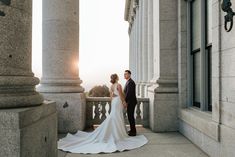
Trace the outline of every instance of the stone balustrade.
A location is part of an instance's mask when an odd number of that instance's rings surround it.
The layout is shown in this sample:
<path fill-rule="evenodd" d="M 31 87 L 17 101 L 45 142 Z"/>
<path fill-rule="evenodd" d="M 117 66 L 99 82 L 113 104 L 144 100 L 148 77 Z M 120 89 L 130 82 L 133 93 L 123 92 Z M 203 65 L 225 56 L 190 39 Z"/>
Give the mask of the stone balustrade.
<path fill-rule="evenodd" d="M 86 125 L 87 127 L 91 127 L 94 125 L 98 125 L 102 123 L 110 113 L 111 111 L 111 99 L 108 97 L 87 97 L 86 100 Z M 138 103 L 137 103 L 135 111 L 136 125 L 143 125 L 143 127 L 149 127 L 149 99 L 147 98 L 138 98 Z M 124 116 L 126 124 L 129 124 L 128 121 L 126 110 L 124 110 Z"/>

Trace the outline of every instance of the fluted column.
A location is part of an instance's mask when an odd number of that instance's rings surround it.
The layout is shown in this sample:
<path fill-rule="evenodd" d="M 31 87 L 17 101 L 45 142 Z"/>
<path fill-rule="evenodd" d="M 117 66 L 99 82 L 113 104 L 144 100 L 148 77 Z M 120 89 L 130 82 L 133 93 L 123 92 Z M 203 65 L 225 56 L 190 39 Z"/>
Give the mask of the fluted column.
<path fill-rule="evenodd" d="M 148 89 L 151 85 L 152 84 L 151 82 L 153 78 L 153 65 L 154 61 L 153 54 L 153 25 L 153 0 L 148 0 L 148 51 L 147 49 L 148 53 L 147 52 L 148 56 L 148 74 L 147 83 L 146 92 L 146 96 L 148 96 Z"/>
<path fill-rule="evenodd" d="M 129 34 L 129 68 L 132 69 L 132 59 L 131 61 L 132 51 L 133 50 L 132 47 L 133 42 L 132 39 L 132 29 Z"/>
<path fill-rule="evenodd" d="M 133 75 L 132 76 L 132 77 L 135 81 L 136 78 L 135 77 L 135 62 L 134 58 L 136 51 L 136 45 L 135 47 L 136 43 L 136 20 L 134 16 L 133 27 L 133 40 L 132 38 L 133 42 L 133 52 L 132 59 L 133 65 L 132 70 L 131 70 Z"/>
<path fill-rule="evenodd" d="M 129 48 L 130 46 L 129 55 L 129 68 L 132 72 L 133 71 L 134 65 L 133 66 L 134 62 L 133 57 L 135 49 L 134 51 L 134 13 L 132 9 L 129 10 L 129 16 L 130 14 L 128 21 L 129 19 L 129 41 L 130 43 Z M 129 5 L 133 6 L 133 1 L 129 2 L 132 3 Z"/>
<path fill-rule="evenodd" d="M 146 86 L 148 79 L 148 1 L 146 0 L 142 0 L 142 32 L 142 50 L 141 48 L 142 54 L 142 72 L 141 89 L 141 93 L 140 91 L 141 97 L 145 97 L 146 93 Z"/>
<path fill-rule="evenodd" d="M 141 93 L 141 88 L 142 72 L 142 58 L 141 60 L 142 56 L 142 30 L 143 32 L 142 27 L 142 20 L 143 20 L 142 16 L 143 8 L 142 4 L 143 0 L 139 0 L 139 8 L 137 14 L 136 12 L 138 19 L 138 45 L 137 43 L 138 48 L 137 63 L 137 79 L 138 77 L 137 84 L 137 90 L 138 92 L 137 93 L 139 97 Z"/>
<path fill-rule="evenodd" d="M 153 44 L 154 46 L 153 41 L 153 19 L 154 21 L 153 16 L 153 0 L 148 0 L 148 82 L 150 82 L 153 77 L 153 61 L 154 63 L 153 54 Z"/>
<path fill-rule="evenodd" d="M 159 59 L 160 47 L 160 17 L 159 12 L 160 6 L 159 1 L 155 1 L 153 0 L 153 31 L 152 29 L 153 33 L 153 77 L 151 81 L 152 84 L 156 86 L 156 84 L 160 74 L 160 69 L 159 65 L 160 61 Z M 157 87 L 152 88 L 154 89 Z"/>
<path fill-rule="evenodd" d="M 134 54 L 133 50 L 134 52 L 133 47 L 134 42 L 133 39 L 133 24 L 132 24 L 129 36 L 129 44 L 130 42 L 129 49 L 129 68 L 132 72 L 133 68 L 133 52 Z"/>
<path fill-rule="evenodd" d="M 139 52 L 139 28 L 140 30 L 139 25 L 140 27 L 139 23 L 140 19 L 139 21 L 139 6 L 137 6 L 136 11 L 136 43 L 135 45 L 136 49 L 135 62 L 135 66 L 136 70 L 135 68 L 136 81 L 135 79 L 136 83 L 136 94 L 139 95 L 139 90 L 138 86 L 139 78 L 139 69 L 137 68 L 139 68 L 138 64 L 139 66 L 139 61 L 138 59 L 140 58 L 138 58 L 140 50 Z"/>
<path fill-rule="evenodd" d="M 60 0 L 43 0 L 43 55 L 42 78 L 40 87 L 38 89 L 47 99 L 51 99 L 57 101 L 57 107 L 59 111 L 59 132 L 74 132 L 79 129 L 82 130 L 85 126 L 85 104 L 84 89 L 80 85 L 82 82 L 79 77 L 79 70 L 78 66 L 79 54 L 79 0 L 70 1 Z"/>
<path fill-rule="evenodd" d="M 0 108 L 12 108 L 29 106 L 33 106 L 42 104 L 43 98 L 40 94 L 35 91 L 35 85 L 39 84 L 39 79 L 35 77 L 31 70 L 32 52 L 31 54 L 32 40 L 32 0 L 25 0 L 24 5 L 16 0 L 12 0 L 9 4 L 5 5 L 0 2 L 1 6 L 1 10 L 5 15 L 0 17 L 0 36 L 1 34 L 0 43 Z"/>
<path fill-rule="evenodd" d="M 133 40 L 133 48 L 134 52 L 133 50 L 133 57 L 132 55 L 133 59 L 132 57 L 133 62 L 133 66 L 132 73 L 133 73 L 132 77 L 136 82 L 136 63 L 135 58 L 137 50 L 137 35 L 136 37 L 137 31 L 137 25 L 136 16 L 135 14 L 134 23 L 134 30 L 133 34 L 134 32 L 133 37 L 134 35 Z"/>

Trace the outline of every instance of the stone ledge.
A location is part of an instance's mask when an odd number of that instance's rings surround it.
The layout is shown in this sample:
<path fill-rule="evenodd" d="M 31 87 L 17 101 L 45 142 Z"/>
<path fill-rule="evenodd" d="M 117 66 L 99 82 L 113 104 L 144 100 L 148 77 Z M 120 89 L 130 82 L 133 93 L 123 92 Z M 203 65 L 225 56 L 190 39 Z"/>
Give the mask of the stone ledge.
<path fill-rule="evenodd" d="M 0 154 L 1 157 L 57 157 L 57 115 L 56 106 L 55 102 L 49 101 L 45 101 L 42 105 L 35 107 L 31 107 L 12 109 L 8 109 L 0 110 Z"/>
<path fill-rule="evenodd" d="M 211 114 L 207 113 L 191 108 L 186 108 L 188 109 L 180 109 L 179 112 L 179 117 L 180 119 L 196 129 L 200 131 L 206 135 L 217 141 L 219 141 L 219 123 L 216 122 L 212 120 L 212 118 Z"/>
<path fill-rule="evenodd" d="M 44 103 L 42 105 L 34 107 L 28 107 L 12 109 L 1 109 L 0 112 L 0 130 L 3 129 L 16 129 L 23 128 L 32 124 L 38 121 L 39 120 L 44 118 L 54 113 L 56 113 L 56 109 L 55 104 L 53 101 L 44 101 Z"/>

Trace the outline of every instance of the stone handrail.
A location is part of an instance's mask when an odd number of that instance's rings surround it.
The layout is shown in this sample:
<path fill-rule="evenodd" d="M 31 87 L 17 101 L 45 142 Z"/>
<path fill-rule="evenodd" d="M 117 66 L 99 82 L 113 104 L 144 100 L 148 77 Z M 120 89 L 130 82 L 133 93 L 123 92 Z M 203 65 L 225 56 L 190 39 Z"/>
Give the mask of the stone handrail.
<path fill-rule="evenodd" d="M 111 101 L 110 97 L 87 97 L 86 100 L 86 123 L 87 127 L 91 127 L 94 125 L 98 125 L 102 123 L 106 118 L 110 112 L 111 110 Z M 138 103 L 137 103 L 135 111 L 136 124 L 139 125 L 143 125 L 143 127 L 149 127 L 149 99 L 147 98 L 137 98 Z M 124 116 L 126 124 L 128 124 L 128 122 L 126 110 L 124 110 Z"/>

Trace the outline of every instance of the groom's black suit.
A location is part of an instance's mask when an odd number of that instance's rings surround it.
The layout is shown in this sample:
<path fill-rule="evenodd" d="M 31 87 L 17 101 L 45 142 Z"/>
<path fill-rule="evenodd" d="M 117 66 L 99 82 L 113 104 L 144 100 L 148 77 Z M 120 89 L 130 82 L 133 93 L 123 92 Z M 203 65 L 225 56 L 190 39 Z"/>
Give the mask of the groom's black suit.
<path fill-rule="evenodd" d="M 136 85 L 134 81 L 130 78 L 126 83 L 124 90 L 125 96 L 125 100 L 128 106 L 127 107 L 128 120 L 129 120 L 131 130 L 129 131 L 132 133 L 136 133 L 135 121 L 134 114 L 135 108 L 137 103 L 136 92 Z"/>

